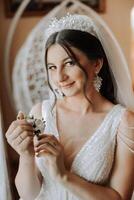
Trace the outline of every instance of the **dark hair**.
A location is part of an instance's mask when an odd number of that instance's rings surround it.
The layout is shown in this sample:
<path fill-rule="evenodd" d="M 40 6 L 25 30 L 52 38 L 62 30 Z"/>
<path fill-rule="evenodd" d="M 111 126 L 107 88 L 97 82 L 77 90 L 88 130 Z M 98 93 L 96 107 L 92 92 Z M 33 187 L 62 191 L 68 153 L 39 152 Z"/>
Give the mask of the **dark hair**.
<path fill-rule="evenodd" d="M 71 46 L 76 48 L 83 52 L 88 58 L 90 60 L 103 59 L 103 65 L 98 75 L 103 79 L 102 84 L 100 91 L 101 95 L 103 96 L 110 101 L 115 104 L 116 103 L 115 96 L 115 92 L 116 92 L 113 85 L 112 78 L 110 71 L 109 65 L 107 60 L 106 55 L 102 46 L 98 38 L 97 38 L 89 33 L 83 31 L 75 30 L 70 30 L 66 29 L 59 32 L 57 32 L 51 35 L 47 41 L 46 45 L 45 60 L 45 64 L 47 61 L 47 51 L 51 45 L 56 44 L 56 43 L 61 45 L 72 58 L 76 61 L 79 66 L 83 71 L 85 75 L 86 80 L 87 78 L 87 74 L 83 67 L 78 62 L 75 56 L 75 54 L 70 47 L 72 47 Z M 53 90 L 49 82 L 49 76 L 46 77 L 48 77 L 48 83 L 50 87 L 51 90 Z M 48 75 L 48 71 L 47 70 L 47 75 Z"/>

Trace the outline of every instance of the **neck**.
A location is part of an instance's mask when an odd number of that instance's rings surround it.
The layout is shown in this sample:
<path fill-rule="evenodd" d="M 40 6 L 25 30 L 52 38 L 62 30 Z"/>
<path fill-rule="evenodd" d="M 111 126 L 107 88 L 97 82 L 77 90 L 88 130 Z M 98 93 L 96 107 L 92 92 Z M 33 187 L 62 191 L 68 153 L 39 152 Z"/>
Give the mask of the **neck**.
<path fill-rule="evenodd" d="M 94 111 L 99 109 L 100 105 L 101 102 L 104 101 L 104 98 L 100 95 L 101 94 L 95 91 L 90 91 L 90 92 L 87 97 L 88 97 L 88 99 L 82 94 L 81 94 L 74 96 L 69 97 L 65 97 L 63 101 L 64 101 L 64 105 L 72 111 L 83 115 L 90 111 L 91 111 L 95 110 Z"/>
<path fill-rule="evenodd" d="M 90 102 L 84 97 L 86 96 L 80 96 L 82 97 L 77 98 L 79 97 L 67 97 L 64 102 L 65 102 L 65 105 L 72 111 L 77 113 L 86 114 L 90 108 L 91 106 Z"/>

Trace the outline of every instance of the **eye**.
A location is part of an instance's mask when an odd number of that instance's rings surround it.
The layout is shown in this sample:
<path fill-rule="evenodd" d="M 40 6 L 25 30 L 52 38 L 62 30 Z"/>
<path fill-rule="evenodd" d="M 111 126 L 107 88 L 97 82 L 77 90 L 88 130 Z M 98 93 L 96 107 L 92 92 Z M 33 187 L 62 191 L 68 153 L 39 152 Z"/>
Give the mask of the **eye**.
<path fill-rule="evenodd" d="M 64 65 L 69 66 L 73 66 L 77 63 L 75 61 L 71 60 L 68 61 L 64 63 L 66 64 Z"/>
<path fill-rule="evenodd" d="M 56 66 L 47 66 L 47 69 L 50 70 L 55 70 L 56 68 Z"/>

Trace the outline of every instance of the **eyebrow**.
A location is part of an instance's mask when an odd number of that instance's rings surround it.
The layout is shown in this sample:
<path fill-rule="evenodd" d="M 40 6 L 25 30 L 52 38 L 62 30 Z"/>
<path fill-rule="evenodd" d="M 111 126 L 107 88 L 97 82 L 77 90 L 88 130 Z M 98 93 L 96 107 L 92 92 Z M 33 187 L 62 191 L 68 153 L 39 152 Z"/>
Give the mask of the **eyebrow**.
<path fill-rule="evenodd" d="M 64 62 L 69 59 L 73 59 L 71 57 L 67 57 L 63 59 L 62 62 Z M 47 65 L 53 65 L 53 63 L 47 63 Z"/>

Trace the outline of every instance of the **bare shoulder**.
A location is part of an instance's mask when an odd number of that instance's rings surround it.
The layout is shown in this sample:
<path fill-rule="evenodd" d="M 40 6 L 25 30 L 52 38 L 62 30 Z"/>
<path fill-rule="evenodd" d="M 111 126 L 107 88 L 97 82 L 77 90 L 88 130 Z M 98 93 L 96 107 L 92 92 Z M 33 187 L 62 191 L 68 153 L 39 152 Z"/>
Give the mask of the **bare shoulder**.
<path fill-rule="evenodd" d="M 42 103 L 38 103 L 34 105 L 31 110 L 29 114 L 34 115 L 35 118 L 40 118 L 41 120 L 42 116 Z"/>
<path fill-rule="evenodd" d="M 120 125 L 119 126 L 119 134 L 123 135 L 124 134 L 128 136 L 129 137 L 130 135 L 130 138 L 134 140 L 134 112 L 127 110 L 125 110 L 125 112 L 123 114 Z"/>
<path fill-rule="evenodd" d="M 126 109 L 123 115 L 122 119 L 125 124 L 131 126 L 129 125 L 134 126 L 134 112 L 127 110 Z"/>
<path fill-rule="evenodd" d="M 120 124 L 118 129 L 117 138 L 117 146 L 115 155 L 115 159 L 113 168 L 110 181 L 110 186 L 119 193 L 123 200 L 124 199 L 130 200 L 133 192 L 134 184 L 134 128 L 133 130 L 134 124 L 134 113 L 131 111 L 125 110 L 125 111 L 122 116 Z"/>

